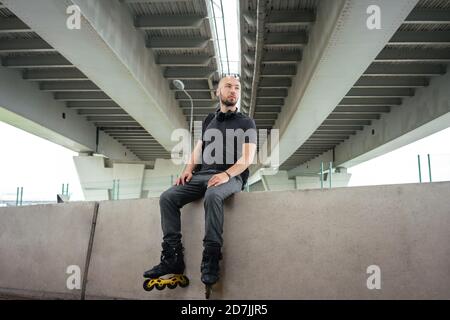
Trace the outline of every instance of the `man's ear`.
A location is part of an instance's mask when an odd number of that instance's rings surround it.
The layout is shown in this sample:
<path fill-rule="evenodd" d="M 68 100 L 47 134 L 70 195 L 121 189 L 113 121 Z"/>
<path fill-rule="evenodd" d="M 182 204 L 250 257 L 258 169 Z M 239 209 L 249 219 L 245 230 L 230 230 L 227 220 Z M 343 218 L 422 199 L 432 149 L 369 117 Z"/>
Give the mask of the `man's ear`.
<path fill-rule="evenodd" d="M 217 88 L 216 91 L 216 96 L 219 97 L 220 97 L 220 88 Z"/>

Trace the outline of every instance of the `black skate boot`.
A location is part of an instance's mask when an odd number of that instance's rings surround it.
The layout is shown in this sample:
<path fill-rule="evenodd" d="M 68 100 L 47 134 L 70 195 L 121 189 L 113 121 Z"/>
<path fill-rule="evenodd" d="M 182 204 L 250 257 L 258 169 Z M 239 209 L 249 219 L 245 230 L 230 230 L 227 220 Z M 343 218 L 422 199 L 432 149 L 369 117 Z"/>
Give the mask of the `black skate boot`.
<path fill-rule="evenodd" d="M 206 292 L 205 293 L 206 299 L 209 299 L 212 287 L 219 279 L 219 270 L 220 272 L 219 262 L 222 258 L 221 247 L 216 247 L 210 246 L 204 248 L 202 261 L 201 266 L 201 281 L 205 284 L 205 288 Z"/>
<path fill-rule="evenodd" d="M 161 262 L 149 270 L 145 271 L 143 276 L 150 279 L 145 281 L 143 286 L 146 291 L 150 291 L 155 287 L 159 290 L 163 289 L 167 286 L 168 288 L 173 289 L 178 285 L 181 287 L 185 287 L 190 283 L 187 277 L 183 275 L 185 268 L 183 250 L 182 245 L 172 246 L 164 242 L 162 244 Z"/>

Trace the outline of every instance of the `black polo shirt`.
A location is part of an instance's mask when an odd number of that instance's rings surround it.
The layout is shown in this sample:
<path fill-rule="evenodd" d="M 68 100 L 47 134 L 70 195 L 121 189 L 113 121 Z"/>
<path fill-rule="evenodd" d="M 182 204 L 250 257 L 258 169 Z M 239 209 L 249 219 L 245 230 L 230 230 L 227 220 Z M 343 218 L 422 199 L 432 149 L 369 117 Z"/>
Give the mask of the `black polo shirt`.
<path fill-rule="evenodd" d="M 235 164 L 242 155 L 242 145 L 245 143 L 257 143 L 257 135 L 255 123 L 253 119 L 237 111 L 233 112 L 222 113 L 218 110 L 208 124 L 206 118 L 202 124 L 202 140 L 203 144 L 202 153 L 202 162 L 198 172 L 222 172 Z M 248 176 L 248 168 L 241 174 L 245 183 Z"/>

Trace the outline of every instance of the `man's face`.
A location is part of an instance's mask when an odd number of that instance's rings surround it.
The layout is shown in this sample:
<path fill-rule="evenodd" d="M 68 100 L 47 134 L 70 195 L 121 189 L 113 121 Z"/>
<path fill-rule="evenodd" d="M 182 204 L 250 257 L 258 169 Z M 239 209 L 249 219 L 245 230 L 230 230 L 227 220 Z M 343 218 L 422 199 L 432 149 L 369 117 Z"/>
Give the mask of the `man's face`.
<path fill-rule="evenodd" d="M 234 107 L 238 101 L 240 97 L 240 83 L 238 79 L 234 77 L 225 77 L 220 80 L 216 94 L 219 98 L 221 100 L 222 104 L 228 107 Z"/>

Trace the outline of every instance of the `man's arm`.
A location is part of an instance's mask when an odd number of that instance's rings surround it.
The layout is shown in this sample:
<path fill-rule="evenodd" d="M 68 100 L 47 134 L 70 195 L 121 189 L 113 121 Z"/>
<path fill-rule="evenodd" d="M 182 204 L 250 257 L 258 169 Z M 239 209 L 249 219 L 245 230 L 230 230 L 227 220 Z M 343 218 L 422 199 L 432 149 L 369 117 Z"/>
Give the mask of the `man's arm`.
<path fill-rule="evenodd" d="M 236 163 L 225 171 L 225 172 L 217 174 L 211 177 L 211 178 L 208 182 L 208 187 L 215 186 L 228 182 L 230 178 L 236 176 L 240 174 L 248 168 L 253 161 L 256 151 L 256 143 L 244 143 L 242 147 L 242 156 L 238 159 Z"/>
<path fill-rule="evenodd" d="M 184 185 L 185 183 L 190 181 L 192 177 L 192 173 L 197 164 L 201 163 L 200 162 L 201 155 L 202 151 L 202 144 L 203 144 L 201 140 L 199 140 L 195 146 L 193 151 L 190 156 L 189 160 L 179 178 L 176 180 L 175 185 L 180 185 L 180 184 Z"/>

